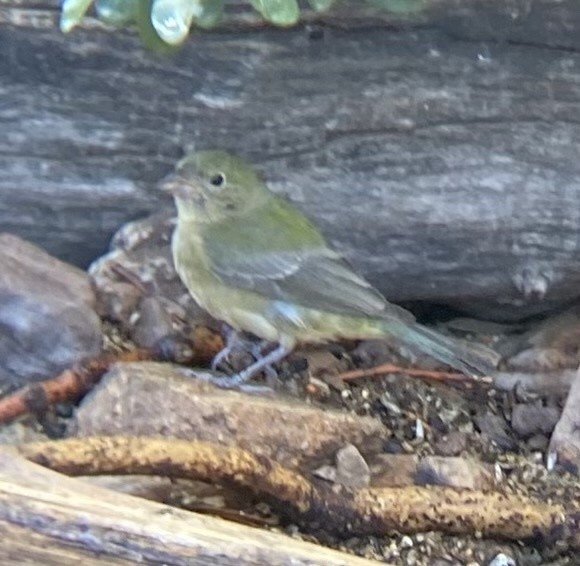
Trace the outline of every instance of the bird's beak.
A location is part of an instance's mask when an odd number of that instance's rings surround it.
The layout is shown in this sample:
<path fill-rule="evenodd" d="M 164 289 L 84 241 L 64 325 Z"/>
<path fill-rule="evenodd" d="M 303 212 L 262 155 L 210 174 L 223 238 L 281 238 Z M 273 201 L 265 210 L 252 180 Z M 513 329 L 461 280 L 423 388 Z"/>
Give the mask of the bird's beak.
<path fill-rule="evenodd" d="M 171 173 L 163 179 L 160 183 L 160 189 L 163 191 L 176 196 L 181 192 L 182 192 L 187 183 L 185 179 L 176 173 Z"/>
<path fill-rule="evenodd" d="M 160 186 L 162 191 L 170 194 L 180 200 L 191 202 L 200 207 L 204 206 L 205 202 L 205 199 L 201 185 L 199 183 L 186 178 L 177 173 L 170 174 L 161 181 Z"/>

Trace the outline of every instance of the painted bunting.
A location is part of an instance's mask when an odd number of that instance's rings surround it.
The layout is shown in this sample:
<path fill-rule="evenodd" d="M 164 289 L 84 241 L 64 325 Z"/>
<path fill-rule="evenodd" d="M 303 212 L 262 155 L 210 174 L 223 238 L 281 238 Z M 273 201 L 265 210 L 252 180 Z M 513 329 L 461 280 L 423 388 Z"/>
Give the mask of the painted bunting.
<path fill-rule="evenodd" d="M 179 162 L 174 173 L 163 182 L 162 187 L 174 195 L 178 216 L 172 242 L 173 257 L 177 272 L 194 299 L 215 318 L 226 322 L 235 329 L 250 332 L 262 339 L 280 344 L 276 349 L 231 378 L 230 384 L 235 385 L 246 381 L 266 366 L 281 360 L 299 343 L 324 342 L 340 339 L 370 339 L 393 338 L 469 375 L 481 375 L 491 371 L 493 356 L 487 349 L 452 339 L 418 324 L 409 312 L 389 302 L 364 279 L 353 271 L 338 253 L 329 248 L 320 232 L 300 211 L 284 198 L 270 191 L 252 168 L 237 157 L 224 151 L 210 150 L 192 154 Z"/>

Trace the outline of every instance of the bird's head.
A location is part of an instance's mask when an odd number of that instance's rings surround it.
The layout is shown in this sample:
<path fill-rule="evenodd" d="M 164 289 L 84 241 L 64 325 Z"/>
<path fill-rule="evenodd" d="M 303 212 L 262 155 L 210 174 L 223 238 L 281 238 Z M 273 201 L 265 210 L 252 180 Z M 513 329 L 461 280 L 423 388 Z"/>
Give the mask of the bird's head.
<path fill-rule="evenodd" d="M 194 153 L 182 159 L 178 164 L 175 172 L 162 181 L 161 188 L 174 196 L 180 219 L 190 219 L 198 222 L 222 220 L 238 215 L 266 200 L 271 195 L 265 184 L 251 167 L 236 156 L 222 150 L 208 150 Z"/>

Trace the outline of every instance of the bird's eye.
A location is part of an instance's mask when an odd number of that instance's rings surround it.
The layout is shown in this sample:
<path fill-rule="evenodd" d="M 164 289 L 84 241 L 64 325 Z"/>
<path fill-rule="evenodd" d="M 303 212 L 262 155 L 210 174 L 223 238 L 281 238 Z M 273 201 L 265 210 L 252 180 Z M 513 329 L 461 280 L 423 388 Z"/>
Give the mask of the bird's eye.
<path fill-rule="evenodd" d="M 221 187 L 225 186 L 226 180 L 225 175 L 222 173 L 219 173 L 212 175 L 209 180 L 210 184 L 216 187 Z"/>

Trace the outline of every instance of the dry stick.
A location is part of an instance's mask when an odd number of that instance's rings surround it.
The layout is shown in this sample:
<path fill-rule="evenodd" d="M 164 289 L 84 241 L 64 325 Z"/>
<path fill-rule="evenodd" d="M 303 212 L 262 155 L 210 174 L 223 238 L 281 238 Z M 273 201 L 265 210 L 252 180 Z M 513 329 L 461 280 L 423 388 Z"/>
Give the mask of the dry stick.
<path fill-rule="evenodd" d="M 46 411 L 49 406 L 59 402 L 74 401 L 89 390 L 109 369 L 115 363 L 149 360 L 153 359 L 152 353 L 144 350 L 137 350 L 123 353 L 106 353 L 79 363 L 75 368 L 65 370 L 56 377 L 43 381 L 30 384 L 1 399 L 0 400 L 0 423 L 6 423 L 26 413 L 33 413 L 40 414 Z"/>
<path fill-rule="evenodd" d="M 150 474 L 220 483 L 251 491 L 266 499 L 282 514 L 309 529 L 338 533 L 343 537 L 355 535 L 382 535 L 391 530 L 406 532 L 437 530 L 455 534 L 481 533 L 485 535 L 519 540 L 532 539 L 546 543 L 561 541 L 573 548 L 580 549 L 580 513 L 568 514 L 562 505 L 537 502 L 520 495 L 426 487 L 382 488 L 354 490 L 318 481 L 313 483 L 299 473 L 285 468 L 263 456 L 259 457 L 235 447 L 226 447 L 209 443 L 144 437 L 86 437 L 86 438 L 34 443 L 20 446 L 20 451 L 28 459 L 57 471 L 72 475 L 118 474 Z"/>
<path fill-rule="evenodd" d="M 55 377 L 43 381 L 30 384 L 0 399 L 0 424 L 9 422 L 27 413 L 40 414 L 44 413 L 50 406 L 60 402 L 74 402 L 92 388 L 115 363 L 124 362 L 167 360 L 168 355 L 172 357 L 172 353 L 160 351 L 157 347 L 150 349 L 139 349 L 118 353 L 107 352 L 80 362 L 74 367 L 66 370 Z M 192 362 L 206 361 L 212 358 L 223 346 L 223 342 L 220 336 L 203 326 L 197 326 L 192 333 L 189 354 Z"/>
<path fill-rule="evenodd" d="M 372 368 L 355 370 L 350 371 L 339 374 L 337 378 L 347 381 L 363 378 L 379 376 L 390 373 L 396 373 L 405 374 L 410 376 L 441 381 L 458 381 L 467 384 L 474 383 L 490 383 L 492 379 L 485 377 L 473 380 L 458 372 L 450 372 L 429 370 L 418 368 L 406 368 L 390 363 L 385 363 Z"/>

